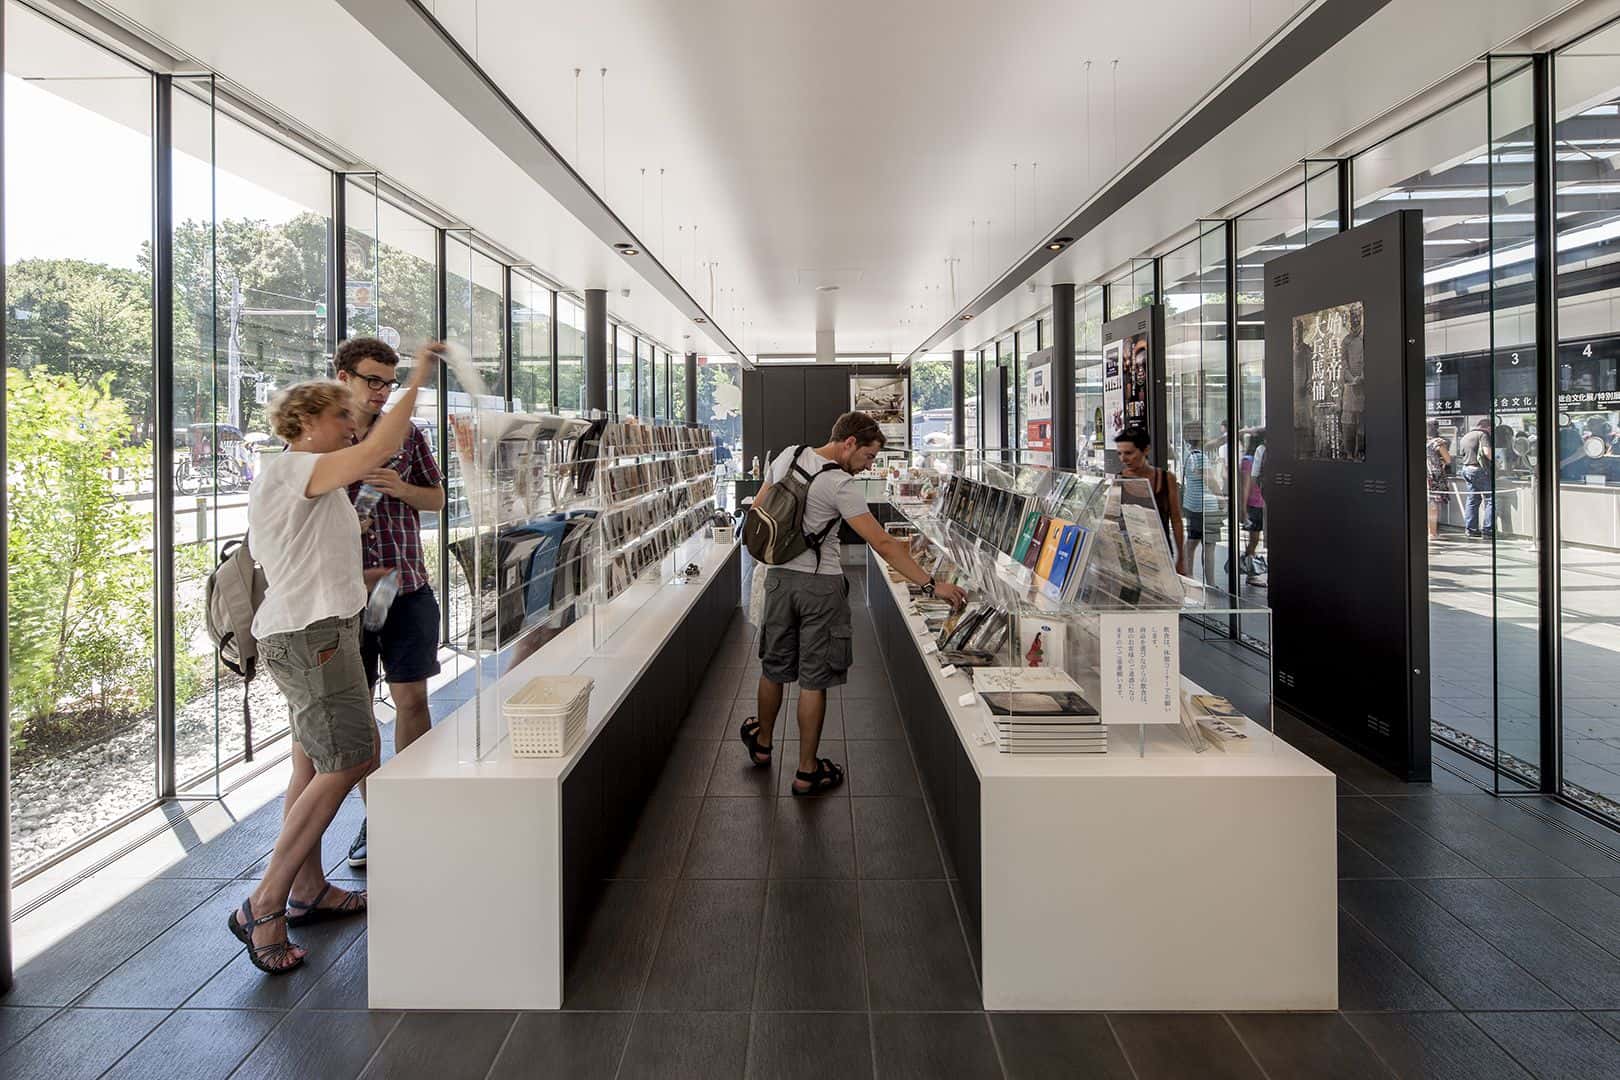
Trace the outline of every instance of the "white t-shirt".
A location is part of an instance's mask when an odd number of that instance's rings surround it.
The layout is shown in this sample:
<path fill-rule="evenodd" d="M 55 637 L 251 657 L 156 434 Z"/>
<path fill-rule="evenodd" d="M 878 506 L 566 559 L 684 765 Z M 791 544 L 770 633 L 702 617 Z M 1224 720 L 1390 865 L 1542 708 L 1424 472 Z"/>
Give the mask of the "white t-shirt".
<path fill-rule="evenodd" d="M 817 535 L 838 517 L 846 520 L 872 512 L 862 492 L 853 486 L 853 477 L 841 468 L 823 473 L 810 485 L 803 526 L 808 535 Z M 781 567 L 788 570 L 835 575 L 842 575 L 841 552 L 838 530 L 834 525 L 821 545 L 819 563 L 815 549 L 804 552 Z M 773 485 L 786 479 L 792 464 L 792 448 L 788 448 L 775 458 L 766 474 Z M 800 454 L 800 466 L 812 477 L 817 477 L 826 464 L 835 464 L 809 447 Z"/>
<path fill-rule="evenodd" d="M 261 457 L 261 468 L 250 489 L 248 522 L 252 554 L 265 571 L 268 592 L 255 615 L 252 628 L 255 637 L 298 630 L 324 618 L 353 616 L 368 602 L 361 565 L 361 537 L 358 517 L 345 489 L 340 487 L 311 499 L 304 494 L 319 455 L 306 452 L 285 452 Z"/>

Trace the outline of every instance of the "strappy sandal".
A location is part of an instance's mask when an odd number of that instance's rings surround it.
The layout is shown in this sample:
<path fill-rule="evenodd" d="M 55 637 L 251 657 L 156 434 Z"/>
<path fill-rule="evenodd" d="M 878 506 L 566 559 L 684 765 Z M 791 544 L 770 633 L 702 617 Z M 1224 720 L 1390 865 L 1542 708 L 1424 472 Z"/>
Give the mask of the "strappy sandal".
<path fill-rule="evenodd" d="M 321 907 L 320 902 L 333 887 L 327 882 L 313 900 L 307 903 L 289 899 L 287 907 L 290 913 L 287 918 L 288 927 L 299 927 L 365 913 L 367 909 L 367 895 L 365 891 L 350 891 L 338 905 L 331 907 Z"/>
<path fill-rule="evenodd" d="M 813 772 L 795 771 L 796 780 L 806 782 L 810 786 L 802 791 L 795 784 L 791 788 L 793 796 L 809 796 L 823 793 L 839 787 L 844 782 L 844 772 L 841 766 L 829 759 L 823 758 L 817 760 L 817 768 Z"/>
<path fill-rule="evenodd" d="M 749 751 L 751 763 L 755 768 L 765 767 L 771 764 L 773 747 L 761 745 L 757 739 L 761 725 L 755 717 L 747 717 L 739 729 L 742 741 Z M 762 755 L 765 760 L 759 760 Z"/>
<path fill-rule="evenodd" d="M 252 931 L 258 927 L 286 917 L 285 908 L 255 919 L 252 915 L 251 898 L 243 900 L 240 910 L 244 921 L 238 924 L 235 910 L 228 917 L 228 925 L 232 934 L 247 947 L 249 959 L 257 969 L 268 974 L 279 975 L 293 971 L 304 963 L 305 955 L 293 953 L 295 947 L 290 940 L 255 946 L 252 940 Z M 289 956 L 295 957 L 291 963 L 279 963 Z"/>

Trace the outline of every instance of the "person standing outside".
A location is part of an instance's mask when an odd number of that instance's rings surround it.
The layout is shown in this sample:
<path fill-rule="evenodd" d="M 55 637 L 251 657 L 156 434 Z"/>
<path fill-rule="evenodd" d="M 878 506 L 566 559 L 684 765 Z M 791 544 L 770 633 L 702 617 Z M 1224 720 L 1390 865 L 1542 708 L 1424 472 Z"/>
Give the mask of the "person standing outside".
<path fill-rule="evenodd" d="M 937 582 L 910 557 L 907 542 L 890 535 L 871 513 L 863 494 L 850 481 L 870 466 L 886 440 L 876 422 L 867 414 L 852 411 L 837 418 L 826 444 L 815 448 L 789 448 L 771 462 L 756 502 L 797 463 L 811 478 L 802 519 L 807 536 L 825 538 L 786 564 L 766 568 L 764 613 L 758 652 L 763 666 L 757 693 L 757 716 L 746 718 L 739 732 L 756 768 L 771 764 L 774 728 L 787 683 L 800 683 L 797 715 L 801 742 L 793 795 L 812 795 L 831 790 L 843 783 L 843 766 L 817 755 L 829 688 L 844 684 L 852 661 L 851 614 L 837 531 L 839 520 L 846 522 L 886 562 L 909 581 L 960 609 L 967 595 L 954 584 Z"/>
<path fill-rule="evenodd" d="M 348 487 L 353 501 L 367 484 L 381 494 L 363 537 L 362 559 L 369 585 L 392 569 L 400 573 L 398 592 L 381 629 L 362 631 L 361 649 L 368 685 L 374 688 L 380 673 L 387 679 L 395 713 L 395 753 L 403 750 L 430 729 L 427 680 L 441 670 L 437 657 L 441 612 L 428 578 L 421 539 L 420 513 L 442 511 L 446 500 L 442 475 L 423 432 L 411 422 L 399 451 Z M 338 380 L 349 389 L 355 404 L 356 442 L 364 442 L 376 429 L 390 395 L 400 385 L 395 377 L 398 355 L 384 342 L 371 336 L 343 341 L 333 358 Z M 353 867 L 364 867 L 368 858 L 365 822 L 351 844 L 347 862 Z"/>
<path fill-rule="evenodd" d="M 1440 537 L 1439 521 L 1441 513 L 1451 494 L 1449 481 L 1452 458 L 1447 439 L 1440 435 L 1438 420 L 1427 420 L 1425 453 L 1428 499 L 1427 515 L 1428 539 L 1434 540 Z"/>
<path fill-rule="evenodd" d="M 1481 418 L 1470 432 L 1463 436 L 1459 443 L 1458 456 L 1461 462 L 1461 473 L 1468 490 L 1464 506 L 1465 527 L 1468 536 L 1476 538 L 1495 534 L 1493 449 L 1491 443 L 1492 424 L 1489 418 Z"/>
<path fill-rule="evenodd" d="M 356 443 L 352 396 L 345 386 L 325 379 L 297 384 L 277 394 L 270 407 L 270 420 L 287 451 L 266 458 L 250 490 L 248 516 L 253 555 L 263 569 L 267 588 L 251 624 L 260 659 L 287 701 L 291 738 L 292 774 L 283 803 L 284 820 L 264 876 L 227 920 L 230 932 L 246 946 L 251 963 L 266 974 L 286 974 L 303 964 L 306 951 L 288 939 L 287 928 L 365 913 L 366 895 L 337 888 L 326 882 L 320 857 L 322 837 L 349 791 L 376 765 L 379 742 L 360 647 L 360 618 L 368 597 L 361 561 L 361 525 L 345 489 L 383 465 L 405 441 L 417 392 L 437 369 L 437 355 L 426 346 L 417 354 L 409 384 L 396 411 L 378 420 L 367 439 Z"/>
<path fill-rule="evenodd" d="M 1200 547 L 1204 552 L 1202 563 L 1204 570 L 1203 579 L 1206 584 L 1214 584 L 1215 547 L 1220 541 L 1223 530 L 1218 500 L 1207 491 L 1207 456 L 1201 444 L 1202 436 L 1200 426 L 1188 424 L 1185 433 L 1186 448 L 1181 489 L 1182 515 L 1186 531 L 1187 552 L 1185 573 L 1195 575 Z"/>

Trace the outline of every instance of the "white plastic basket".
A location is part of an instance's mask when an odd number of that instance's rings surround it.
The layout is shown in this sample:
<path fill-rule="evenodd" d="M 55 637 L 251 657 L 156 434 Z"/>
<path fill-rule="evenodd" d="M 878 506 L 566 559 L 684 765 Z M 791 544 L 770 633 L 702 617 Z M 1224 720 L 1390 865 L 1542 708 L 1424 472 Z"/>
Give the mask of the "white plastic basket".
<path fill-rule="evenodd" d="M 580 676 L 541 676 L 532 680 L 507 699 L 503 707 L 514 757 L 560 757 L 569 752 L 585 729 L 593 680 Z"/>

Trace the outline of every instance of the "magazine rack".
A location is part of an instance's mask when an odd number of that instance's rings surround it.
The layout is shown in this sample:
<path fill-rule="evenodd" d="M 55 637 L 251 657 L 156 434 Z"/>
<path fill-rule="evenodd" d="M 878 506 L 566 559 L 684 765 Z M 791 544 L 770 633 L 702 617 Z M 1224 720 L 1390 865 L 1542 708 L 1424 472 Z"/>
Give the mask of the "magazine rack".
<path fill-rule="evenodd" d="M 1131 731 L 1137 752 L 1246 751 L 1245 725 L 1273 729 L 1269 691 L 1242 710 L 1188 678 L 1181 660 L 1183 646 L 1219 638 L 1227 646 L 1234 630 L 1269 637 L 1269 610 L 1179 573 L 1147 479 L 1072 472 L 986 460 L 958 451 L 922 452 L 891 479 L 891 501 L 915 531 L 913 554 L 940 580 L 951 580 L 969 592 L 970 604 L 959 617 L 912 591 L 909 612 L 932 660 L 951 669 L 988 669 L 992 695 L 1022 689 L 1023 695 L 997 699 L 975 682 L 988 738 L 1003 752 L 1104 752 L 1108 729 Z M 1270 688 L 1269 657 L 1258 652 L 1247 661 Z M 1021 681 L 1010 671 L 1018 668 L 1056 670 L 1056 680 L 1032 671 Z M 1063 686 L 1072 687 L 1080 702 L 1060 695 Z"/>
<path fill-rule="evenodd" d="M 468 620 L 453 627 L 451 647 L 470 668 L 472 708 L 457 730 L 460 761 L 480 762 L 508 736 L 499 698 L 500 675 L 532 656 L 574 623 L 589 619 L 592 647 L 599 649 L 640 607 L 626 593 L 634 581 L 666 566 L 674 574 L 678 546 L 704 527 L 712 514 L 714 495 L 712 439 L 706 429 L 475 409 L 449 417 L 469 525 L 453 533 L 449 548 L 467 583 Z"/>

